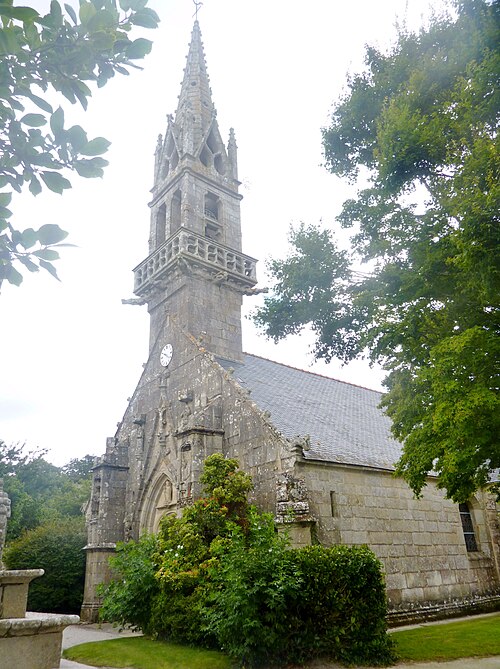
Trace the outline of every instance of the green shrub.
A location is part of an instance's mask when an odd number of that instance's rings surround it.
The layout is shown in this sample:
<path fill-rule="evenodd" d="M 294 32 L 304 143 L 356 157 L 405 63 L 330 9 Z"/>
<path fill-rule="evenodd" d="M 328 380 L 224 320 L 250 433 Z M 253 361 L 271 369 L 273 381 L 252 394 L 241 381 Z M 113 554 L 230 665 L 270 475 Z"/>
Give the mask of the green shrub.
<path fill-rule="evenodd" d="M 295 639 L 289 639 L 294 648 L 295 658 L 300 660 L 315 656 L 327 656 L 349 664 L 387 664 L 394 661 L 393 644 L 386 632 L 386 595 L 380 562 L 367 546 L 352 547 L 339 545 L 334 547 L 310 546 L 294 551 L 294 561 L 298 572 L 302 574 L 302 584 L 299 595 L 289 604 L 294 614 Z"/>
<path fill-rule="evenodd" d="M 303 577 L 297 571 L 294 562 L 294 552 L 289 550 L 287 538 L 277 534 L 272 517 L 256 513 L 251 520 L 249 541 L 245 542 L 241 536 L 234 536 L 230 545 L 223 547 L 212 570 L 213 585 L 211 606 L 205 610 L 209 625 L 222 649 L 245 666 L 258 666 L 289 658 L 289 604 L 299 595 Z"/>
<path fill-rule="evenodd" d="M 135 629 L 139 629 L 146 633 L 151 633 L 150 622 L 151 612 L 155 596 L 159 593 L 159 583 L 155 576 L 157 566 L 154 559 L 158 546 L 158 538 L 153 535 L 143 536 L 138 542 L 118 543 L 116 553 L 110 560 L 116 578 L 101 590 L 104 597 L 103 604 L 100 612 L 101 620 L 117 623 L 121 626 L 130 625 Z"/>
<path fill-rule="evenodd" d="M 121 547 L 112 562 L 119 578 L 107 588 L 103 610 L 106 618 L 123 624 L 130 623 L 157 637 L 188 644 L 220 647 L 245 667 L 254 667 L 299 662 L 318 657 L 327 657 L 347 663 L 382 665 L 393 661 L 392 643 L 385 631 L 386 597 L 380 562 L 367 547 L 331 547 L 312 546 L 301 549 L 290 549 L 287 537 L 278 534 L 272 516 L 258 512 L 246 499 L 252 483 L 249 476 L 237 470 L 237 462 L 216 454 L 207 459 L 201 480 L 206 495 L 184 510 L 181 518 L 170 516 L 163 519 L 157 539 L 147 538 Z"/>
<path fill-rule="evenodd" d="M 167 517 L 162 520 L 159 536 L 159 568 L 157 574 L 161 590 L 153 605 L 151 627 L 159 637 L 179 642 L 213 647 L 217 645 L 216 637 L 207 622 L 207 612 L 210 608 L 213 591 L 212 576 L 220 554 L 236 535 L 243 539 L 248 536 L 251 515 L 257 512 L 248 504 L 247 495 L 252 487 L 251 477 L 239 470 L 237 460 L 224 458 L 221 454 L 215 454 L 207 458 L 200 481 L 203 485 L 204 496 L 185 509 L 181 518 Z"/>
<path fill-rule="evenodd" d="M 216 643 L 215 637 L 207 628 L 204 613 L 210 588 L 207 569 L 214 557 L 211 552 L 212 541 L 220 542 L 224 537 L 229 537 L 236 528 L 245 533 L 249 506 L 246 497 L 252 485 L 250 476 L 238 470 L 238 461 L 225 458 L 218 453 L 207 458 L 201 480 L 206 495 L 184 510 L 182 517 L 168 516 L 163 518 L 157 539 L 150 537 L 117 546 L 117 554 L 110 561 L 117 578 L 102 590 L 104 596 L 101 618 L 124 625 L 128 624 L 154 636 L 179 642 L 213 647 Z"/>
<path fill-rule="evenodd" d="M 207 612 L 211 625 L 222 648 L 245 666 L 254 667 L 300 662 L 317 657 L 327 657 L 347 663 L 382 665 L 393 661 L 392 640 L 387 636 L 385 623 L 386 603 L 384 585 L 378 560 L 368 548 L 339 546 L 328 548 L 313 546 L 300 549 L 289 549 L 277 537 L 268 535 L 266 539 L 249 548 L 238 543 L 222 556 L 213 580 L 218 589 L 213 608 Z"/>
<path fill-rule="evenodd" d="M 45 574 L 30 583 L 28 598 L 28 610 L 58 613 L 79 613 L 82 601 L 85 573 L 85 554 L 83 550 L 86 543 L 86 532 L 83 518 L 72 518 L 48 523 L 26 532 L 19 538 L 9 544 L 4 553 L 4 561 L 8 569 L 21 569 L 44 568 Z"/>
<path fill-rule="evenodd" d="M 151 627 L 154 631 L 154 635 L 160 639 L 187 645 L 215 649 L 219 648 L 215 635 L 211 632 L 206 623 L 205 613 L 207 596 L 209 591 L 209 586 L 200 579 L 195 587 L 178 591 L 163 587 L 154 601 L 151 618 Z"/>

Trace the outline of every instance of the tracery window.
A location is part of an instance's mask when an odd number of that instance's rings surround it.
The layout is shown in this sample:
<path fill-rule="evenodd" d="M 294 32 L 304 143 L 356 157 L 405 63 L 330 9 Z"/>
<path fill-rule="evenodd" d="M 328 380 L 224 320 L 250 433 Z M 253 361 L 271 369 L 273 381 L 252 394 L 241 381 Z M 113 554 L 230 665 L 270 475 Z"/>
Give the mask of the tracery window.
<path fill-rule="evenodd" d="M 473 523 L 472 516 L 468 503 L 459 503 L 459 509 L 463 531 L 466 547 L 468 552 L 477 552 L 478 548 Z"/>
<path fill-rule="evenodd" d="M 200 162 L 207 167 L 211 167 L 212 165 L 219 174 L 224 175 L 225 171 L 225 162 L 223 157 L 222 148 L 220 145 L 220 138 L 217 137 L 212 126 L 207 139 L 200 153 Z"/>

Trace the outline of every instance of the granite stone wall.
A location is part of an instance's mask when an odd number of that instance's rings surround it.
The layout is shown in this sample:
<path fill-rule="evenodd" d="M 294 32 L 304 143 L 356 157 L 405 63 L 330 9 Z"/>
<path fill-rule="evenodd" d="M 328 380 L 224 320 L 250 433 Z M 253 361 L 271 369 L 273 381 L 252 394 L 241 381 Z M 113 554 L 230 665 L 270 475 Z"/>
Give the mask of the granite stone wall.
<path fill-rule="evenodd" d="M 491 530 L 491 521 L 495 522 L 494 514 L 488 513 L 487 505 L 492 503 L 485 494 L 480 494 L 471 501 L 470 507 L 478 551 L 467 551 L 458 505 L 446 499 L 443 492 L 430 479 L 421 499 L 416 499 L 404 481 L 393 476 L 391 472 L 322 463 L 301 462 L 298 468 L 308 487 L 311 512 L 317 521 L 316 531 L 319 541 L 326 545 L 341 543 L 351 545 L 368 544 L 380 559 L 384 565 L 389 603 L 392 608 L 414 606 L 420 603 L 440 602 L 500 592 L 500 576 L 497 565 L 500 547 Z"/>

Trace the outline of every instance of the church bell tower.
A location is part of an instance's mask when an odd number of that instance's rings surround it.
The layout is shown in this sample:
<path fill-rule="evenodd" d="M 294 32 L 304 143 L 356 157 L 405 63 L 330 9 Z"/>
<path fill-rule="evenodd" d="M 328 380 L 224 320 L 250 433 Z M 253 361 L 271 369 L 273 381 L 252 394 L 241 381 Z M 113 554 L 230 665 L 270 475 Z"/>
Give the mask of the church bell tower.
<path fill-rule="evenodd" d="M 184 330 L 201 341 L 213 353 L 229 360 L 240 360 L 242 355 L 241 330 L 241 312 L 242 296 L 251 292 L 256 283 L 256 260 L 241 253 L 240 199 L 237 165 L 237 149 L 234 131 L 230 130 L 227 148 L 222 140 L 211 95 L 199 25 L 195 20 L 175 118 L 169 115 L 165 137 L 159 136 L 155 154 L 154 181 L 152 192 L 149 255 L 134 271 L 134 293 L 147 303 L 151 318 L 150 335 L 150 351 L 165 328 L 165 319 L 175 318 Z"/>
<path fill-rule="evenodd" d="M 200 494 L 200 477 L 204 460 L 214 452 L 229 453 L 229 445 L 235 437 L 234 430 L 225 419 L 224 406 L 229 391 L 223 392 L 224 370 L 213 358 L 242 362 L 241 309 L 243 295 L 253 293 L 256 282 L 256 261 L 242 253 L 237 150 L 233 129 L 226 148 L 220 134 L 210 90 L 199 26 L 195 21 L 175 118 L 168 117 L 167 130 L 156 146 L 148 257 L 134 269 L 134 292 L 151 314 L 149 356 L 114 437 L 107 438 L 105 454 L 94 465 L 91 499 L 86 510 L 88 532 L 86 581 L 82 620 L 97 621 L 100 603 L 99 584 L 108 582 L 111 575 L 108 560 L 119 541 L 139 538 L 143 532 L 156 532 L 163 515 L 179 513 Z"/>

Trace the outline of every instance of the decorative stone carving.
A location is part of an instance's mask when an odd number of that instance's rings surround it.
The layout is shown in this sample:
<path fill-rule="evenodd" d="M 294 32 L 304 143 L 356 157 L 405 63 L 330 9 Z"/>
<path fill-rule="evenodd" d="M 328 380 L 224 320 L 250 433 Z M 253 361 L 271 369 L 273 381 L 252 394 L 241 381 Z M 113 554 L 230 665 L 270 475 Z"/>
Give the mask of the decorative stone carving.
<path fill-rule="evenodd" d="M 178 232 L 163 244 L 134 270 L 135 282 L 134 292 L 140 297 L 144 295 L 144 290 L 148 287 L 179 259 L 194 261 L 212 272 L 212 276 L 217 277 L 222 273 L 236 281 L 246 289 L 253 288 L 256 282 L 256 260 L 243 254 L 181 227 Z"/>
<path fill-rule="evenodd" d="M 297 456 L 302 456 L 304 451 L 310 450 L 310 435 L 298 435 L 290 440 L 291 446 L 296 452 Z"/>
<path fill-rule="evenodd" d="M 193 455 L 191 442 L 187 441 L 181 445 L 180 452 L 180 467 L 178 493 L 178 503 L 179 507 L 189 506 L 192 502 L 192 465 Z"/>
<path fill-rule="evenodd" d="M 309 503 L 307 497 L 307 489 L 303 479 L 297 478 L 288 473 L 284 473 L 279 476 L 276 483 L 276 520 L 281 523 L 308 522 L 313 520 L 310 514 Z"/>
<path fill-rule="evenodd" d="M 182 412 L 180 416 L 179 423 L 179 431 L 181 432 L 186 431 L 193 427 L 193 416 L 190 407 L 186 404 L 185 408 Z"/>

